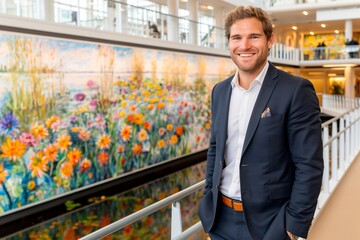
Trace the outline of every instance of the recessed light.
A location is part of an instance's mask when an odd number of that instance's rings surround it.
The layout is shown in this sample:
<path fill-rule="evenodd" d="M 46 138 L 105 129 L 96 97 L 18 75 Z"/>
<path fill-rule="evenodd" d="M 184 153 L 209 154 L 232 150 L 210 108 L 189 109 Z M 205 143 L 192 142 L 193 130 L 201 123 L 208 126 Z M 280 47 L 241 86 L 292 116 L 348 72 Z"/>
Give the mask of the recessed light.
<path fill-rule="evenodd" d="M 307 16 L 309 13 L 306 11 L 301 12 L 303 13 L 303 15 Z"/>
<path fill-rule="evenodd" d="M 337 30 L 333 31 L 337 34 L 339 34 L 339 30 Z"/>
<path fill-rule="evenodd" d="M 321 24 L 321 27 L 324 28 L 326 27 L 326 24 Z"/>
<path fill-rule="evenodd" d="M 293 31 L 294 30 L 297 30 L 297 27 L 296 26 L 292 26 Z"/>
<path fill-rule="evenodd" d="M 214 7 L 210 5 L 209 6 L 208 4 L 207 9 L 212 10 L 214 9 Z"/>
<path fill-rule="evenodd" d="M 314 35 L 314 31 L 313 33 L 311 30 L 310 35 Z"/>

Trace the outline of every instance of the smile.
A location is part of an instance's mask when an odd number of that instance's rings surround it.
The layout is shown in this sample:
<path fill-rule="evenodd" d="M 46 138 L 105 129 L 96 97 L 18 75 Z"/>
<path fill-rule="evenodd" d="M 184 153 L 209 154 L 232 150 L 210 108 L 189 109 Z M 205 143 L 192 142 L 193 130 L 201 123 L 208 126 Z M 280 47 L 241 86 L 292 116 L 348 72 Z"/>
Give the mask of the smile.
<path fill-rule="evenodd" d="M 242 57 L 250 57 L 256 54 L 254 53 L 244 53 L 240 54 L 236 54 L 239 56 Z"/>

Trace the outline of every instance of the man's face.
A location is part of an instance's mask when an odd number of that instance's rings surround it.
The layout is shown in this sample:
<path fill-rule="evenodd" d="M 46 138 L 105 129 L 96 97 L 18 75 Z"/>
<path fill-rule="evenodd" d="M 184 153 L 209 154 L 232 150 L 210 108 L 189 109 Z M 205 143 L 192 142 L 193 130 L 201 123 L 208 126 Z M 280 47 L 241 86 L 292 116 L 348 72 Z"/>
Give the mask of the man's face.
<path fill-rule="evenodd" d="M 238 20 L 231 26 L 230 30 L 229 45 L 230 53 L 231 57 L 234 62 L 242 72 L 258 74 L 266 63 L 269 49 L 273 43 L 274 39 L 273 35 L 268 41 L 263 30 L 263 27 L 261 22 L 255 18 L 247 18 Z"/>

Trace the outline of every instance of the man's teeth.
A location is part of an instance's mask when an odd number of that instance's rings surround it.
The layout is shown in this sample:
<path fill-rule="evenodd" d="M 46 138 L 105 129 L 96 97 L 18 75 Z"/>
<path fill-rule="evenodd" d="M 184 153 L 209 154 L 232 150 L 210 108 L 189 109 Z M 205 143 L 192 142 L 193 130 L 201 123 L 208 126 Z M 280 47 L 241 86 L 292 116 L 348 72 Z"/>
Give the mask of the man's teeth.
<path fill-rule="evenodd" d="M 252 54 L 238 54 L 239 56 L 244 57 L 249 57 L 254 55 Z"/>

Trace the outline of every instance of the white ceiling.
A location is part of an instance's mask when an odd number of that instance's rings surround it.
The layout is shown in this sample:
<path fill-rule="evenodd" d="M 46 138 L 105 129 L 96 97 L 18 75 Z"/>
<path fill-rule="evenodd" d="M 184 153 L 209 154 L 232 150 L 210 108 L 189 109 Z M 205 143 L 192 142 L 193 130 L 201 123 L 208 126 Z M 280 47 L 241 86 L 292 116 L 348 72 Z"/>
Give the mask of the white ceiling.
<path fill-rule="evenodd" d="M 315 34 L 328 33 L 334 33 L 335 30 L 339 30 L 341 34 L 344 33 L 345 25 L 345 20 L 325 21 L 318 22 L 316 19 L 316 10 L 331 9 L 335 10 L 341 8 L 360 7 L 360 2 L 359 0 L 351 0 L 331 1 L 327 2 L 315 0 L 315 3 L 288 5 L 281 5 L 269 8 L 266 10 L 272 18 L 276 30 L 280 32 L 289 31 L 294 31 L 291 26 L 297 26 L 297 32 L 307 34 L 311 31 Z M 221 0 L 226 4 L 230 3 L 235 7 L 241 4 L 249 5 L 252 2 L 244 0 Z M 358 19 L 352 19 L 353 32 L 360 32 L 360 8 L 359 9 Z M 309 14 L 306 16 L 302 13 L 305 9 Z M 326 28 L 321 27 L 322 23 L 326 24 Z"/>

